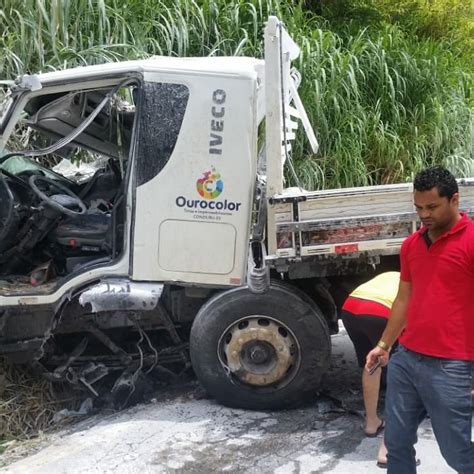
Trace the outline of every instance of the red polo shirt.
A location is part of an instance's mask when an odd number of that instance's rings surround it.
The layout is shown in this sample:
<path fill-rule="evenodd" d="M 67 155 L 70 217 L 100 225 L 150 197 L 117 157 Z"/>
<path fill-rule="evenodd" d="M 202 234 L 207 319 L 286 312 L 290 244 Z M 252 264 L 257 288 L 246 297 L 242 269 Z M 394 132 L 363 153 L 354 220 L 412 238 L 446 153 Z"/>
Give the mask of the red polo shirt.
<path fill-rule="evenodd" d="M 463 213 L 462 217 L 454 227 L 440 237 L 428 247 L 423 235 L 428 229 L 422 228 L 407 238 L 402 245 L 401 254 L 401 280 L 411 282 L 412 288 L 408 311 L 406 328 L 400 338 L 400 343 L 409 349 L 424 354 L 444 358 L 466 360 L 474 360 L 474 223 Z"/>

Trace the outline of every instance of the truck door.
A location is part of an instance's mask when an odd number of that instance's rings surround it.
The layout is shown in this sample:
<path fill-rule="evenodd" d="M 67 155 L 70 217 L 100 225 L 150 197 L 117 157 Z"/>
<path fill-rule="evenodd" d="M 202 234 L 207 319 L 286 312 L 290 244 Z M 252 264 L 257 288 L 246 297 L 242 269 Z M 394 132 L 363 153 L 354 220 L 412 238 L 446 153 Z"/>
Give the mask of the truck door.
<path fill-rule="evenodd" d="M 217 285 L 241 285 L 245 277 L 256 163 L 256 74 L 244 77 L 223 77 L 216 74 L 194 74 L 175 76 L 148 72 L 145 79 L 136 157 L 135 204 L 135 220 L 133 230 L 133 278 L 141 280 L 172 281 Z"/>

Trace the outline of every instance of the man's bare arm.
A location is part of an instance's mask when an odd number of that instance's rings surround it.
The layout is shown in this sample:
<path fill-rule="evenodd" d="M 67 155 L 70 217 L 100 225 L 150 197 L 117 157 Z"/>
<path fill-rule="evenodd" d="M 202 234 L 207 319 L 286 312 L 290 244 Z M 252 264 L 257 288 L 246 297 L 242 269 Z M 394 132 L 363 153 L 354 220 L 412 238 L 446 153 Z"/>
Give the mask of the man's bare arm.
<path fill-rule="evenodd" d="M 396 341 L 405 326 L 407 313 L 411 292 L 411 283 L 400 280 L 398 292 L 391 309 L 391 313 L 385 330 L 382 335 L 381 339 L 386 345 L 391 347 Z M 376 364 L 379 359 L 384 367 L 388 362 L 389 351 L 377 346 L 367 355 L 366 364 L 366 369 L 369 370 Z"/>

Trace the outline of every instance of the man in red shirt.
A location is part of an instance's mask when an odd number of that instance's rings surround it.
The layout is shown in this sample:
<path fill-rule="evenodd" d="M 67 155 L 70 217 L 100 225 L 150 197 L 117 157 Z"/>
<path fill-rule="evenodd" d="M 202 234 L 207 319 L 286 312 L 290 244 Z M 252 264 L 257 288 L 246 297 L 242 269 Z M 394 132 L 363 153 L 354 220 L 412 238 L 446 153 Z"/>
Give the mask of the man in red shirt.
<path fill-rule="evenodd" d="M 414 181 L 414 204 L 423 226 L 404 241 L 401 251 L 401 271 L 399 288 L 386 329 L 376 347 L 368 354 L 366 366 L 368 370 L 380 360 L 386 366 L 390 349 L 400 334 L 398 350 L 390 360 L 387 379 L 385 440 L 388 451 L 388 472 L 394 474 L 416 473 L 415 448 L 417 427 L 427 413 L 430 417 L 434 433 L 443 456 L 451 467 L 461 474 L 474 474 L 474 445 L 471 440 L 473 398 L 471 394 L 474 362 L 474 223 L 465 214 L 459 213 L 459 197 L 457 183 L 453 176 L 442 167 L 436 166 L 419 172 Z"/>

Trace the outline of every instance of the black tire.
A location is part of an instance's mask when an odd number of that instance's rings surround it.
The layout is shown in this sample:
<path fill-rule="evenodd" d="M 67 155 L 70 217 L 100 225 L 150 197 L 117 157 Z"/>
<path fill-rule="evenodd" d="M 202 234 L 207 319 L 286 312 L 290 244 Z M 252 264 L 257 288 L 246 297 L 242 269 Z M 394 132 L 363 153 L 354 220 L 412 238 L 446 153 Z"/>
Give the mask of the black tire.
<path fill-rule="evenodd" d="M 261 410 L 289 408 L 302 404 L 315 395 L 324 374 L 330 366 L 331 345 L 328 327 L 318 307 L 307 295 L 295 288 L 280 282 L 273 282 L 269 290 L 262 294 L 255 294 L 245 287 L 229 290 L 214 296 L 201 308 L 194 321 L 190 337 L 190 351 L 193 368 L 199 381 L 210 395 L 221 403 L 233 407 Z M 241 366 L 240 370 L 235 368 L 236 358 Z M 257 363 L 253 358 L 257 349 Z M 238 351 L 230 349 L 238 347 Z"/>

